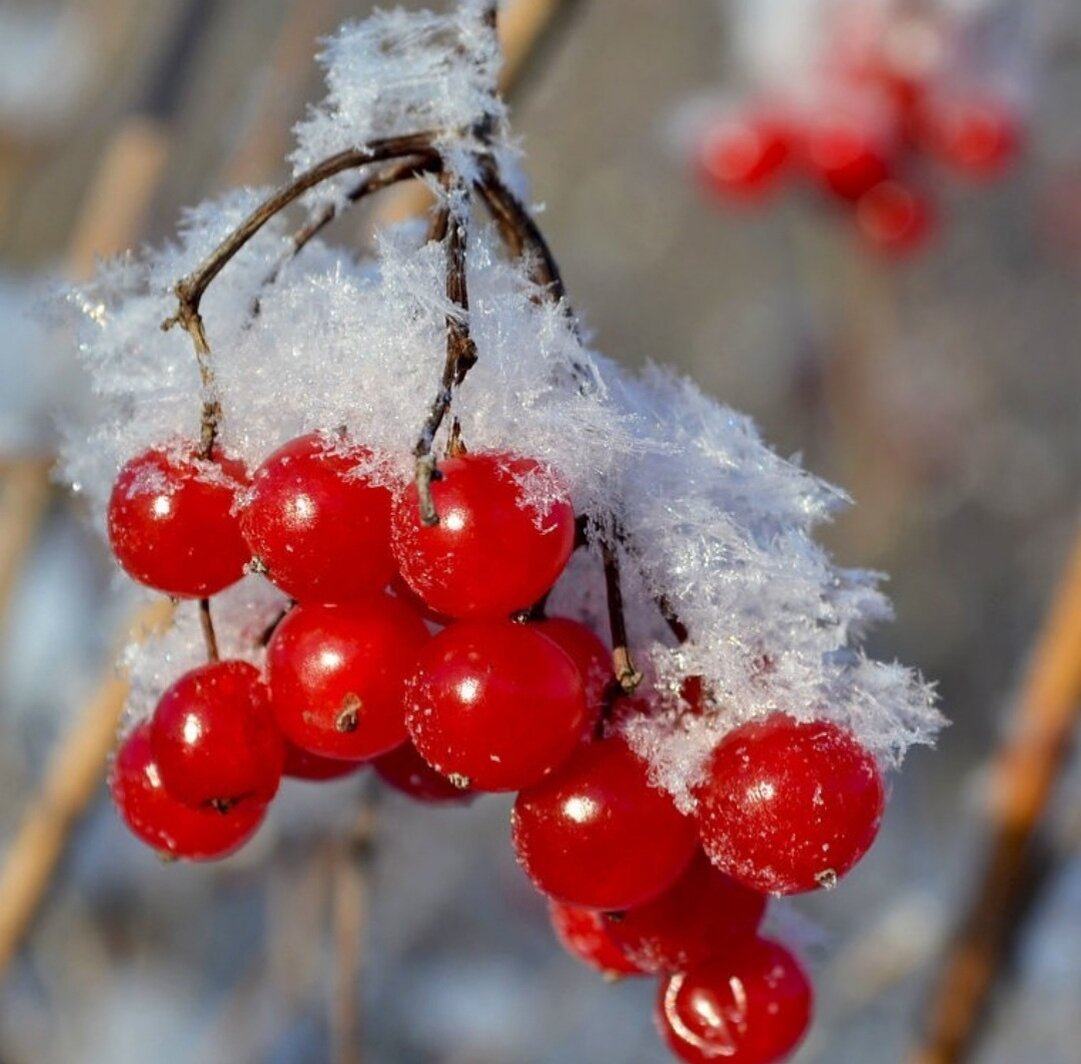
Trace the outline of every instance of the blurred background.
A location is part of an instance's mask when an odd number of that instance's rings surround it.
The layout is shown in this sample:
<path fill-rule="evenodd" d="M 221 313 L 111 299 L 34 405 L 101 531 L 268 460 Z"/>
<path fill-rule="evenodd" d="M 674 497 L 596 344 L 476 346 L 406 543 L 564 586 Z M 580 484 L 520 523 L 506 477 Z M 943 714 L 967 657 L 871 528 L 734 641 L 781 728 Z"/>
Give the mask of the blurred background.
<path fill-rule="evenodd" d="M 798 190 L 751 211 L 716 200 L 687 165 L 688 115 L 750 89 L 744 23 L 710 0 L 573 0 L 559 9 L 513 91 L 513 121 L 525 144 L 534 199 L 574 301 L 604 352 L 627 363 L 672 362 L 725 402 L 754 416 L 776 448 L 848 490 L 857 502 L 824 536 L 842 563 L 888 571 L 898 620 L 873 639 L 876 654 L 916 665 L 937 684 L 951 725 L 935 752 L 917 749 L 892 783 L 892 802 L 878 846 L 837 891 L 779 907 L 776 924 L 808 956 L 818 987 L 818 1017 L 799 1064 L 900 1062 L 918 1033 L 937 958 L 982 865 L 991 754 L 1006 730 L 1042 620 L 1069 560 L 1081 504 L 1081 298 L 1081 5 L 985 4 L 980 17 L 1016 43 L 1024 22 L 1024 149 L 998 180 L 976 184 L 929 175 L 941 224 L 920 252 L 898 260 L 870 252 L 829 203 Z M 607 984 L 562 953 L 507 843 L 508 800 L 494 795 L 461 809 L 422 809 L 360 777 L 324 786 L 291 783 L 253 844 L 221 866 L 165 866 L 127 834 L 96 784 L 25 936 L 0 920 L 0 1058 L 3 1062 L 368 1062 L 372 1064 L 648 1064 L 666 1059 L 651 1025 L 652 982 Z M 168 238 L 181 209 L 236 183 L 273 184 L 285 176 L 290 127 L 321 89 L 313 40 L 371 8 L 360 0 L 0 0 L 0 810 L 0 837 L 6 850 L 33 804 L 83 805 L 80 795 L 39 792 L 63 736 L 96 700 L 114 698 L 112 663 L 135 602 L 70 492 L 49 483 L 52 414 L 73 377 L 63 367 L 73 354 L 43 326 L 51 278 L 86 276 L 95 255 Z M 1077 1064 L 1081 1050 L 1081 770 L 1067 762 L 1041 831 L 1033 894 L 970 1058 L 980 1064 Z M 358 861 L 354 846 L 359 793 L 379 802 L 372 854 Z M 373 220 L 360 215 L 340 230 L 361 240 Z"/>

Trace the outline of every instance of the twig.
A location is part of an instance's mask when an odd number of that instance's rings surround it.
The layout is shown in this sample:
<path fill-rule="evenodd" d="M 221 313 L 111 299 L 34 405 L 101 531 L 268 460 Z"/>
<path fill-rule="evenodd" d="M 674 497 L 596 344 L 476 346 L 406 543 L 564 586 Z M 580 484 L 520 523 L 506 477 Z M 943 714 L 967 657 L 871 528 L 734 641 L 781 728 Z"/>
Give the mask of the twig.
<path fill-rule="evenodd" d="M 624 693 L 632 694 L 643 678 L 634 663 L 630 652 L 622 592 L 619 556 L 614 533 L 609 532 L 602 537 L 600 544 L 604 569 L 608 613 L 612 646 L 612 657 L 615 676 Z"/>
<path fill-rule="evenodd" d="M 102 777 L 128 691 L 127 682 L 111 669 L 78 717 L 78 724 L 66 735 L 53 756 L 40 787 L 26 811 L 0 869 L 0 976 L 6 970 L 16 949 L 40 905 L 71 830 L 91 800 Z M 137 639 L 164 628 L 172 617 L 172 605 L 162 598 L 141 611 L 133 626 L 132 637 Z"/>
<path fill-rule="evenodd" d="M 201 598 L 198 603 L 200 623 L 209 662 L 219 662 L 219 649 L 211 612 L 210 602 L 209 598 Z"/>
<path fill-rule="evenodd" d="M 1013 726 L 999 750 L 992 785 L 991 835 L 981 878 L 957 928 L 934 983 L 922 1040 L 908 1064 L 956 1064 L 965 1059 L 975 1037 L 977 1024 L 989 995 L 999 975 L 1014 907 L 1025 882 L 1025 870 L 1032 837 L 1061 770 L 1081 709 L 1081 534 L 1044 623 L 1014 713 Z"/>
<path fill-rule="evenodd" d="M 469 327 L 469 303 L 466 270 L 467 238 L 467 197 L 464 188 L 455 176 L 445 175 L 449 205 L 436 211 L 430 236 L 444 231 L 447 259 L 446 292 L 453 309 L 446 317 L 446 352 L 439 387 L 419 434 L 414 450 L 416 461 L 416 481 L 421 520 L 426 525 L 435 525 L 439 520 L 432 497 L 431 483 L 437 473 L 433 450 L 435 437 L 451 405 L 454 388 L 461 384 L 478 358 Z"/>
<path fill-rule="evenodd" d="M 335 953 L 335 991 L 331 1021 L 333 1036 L 333 1059 L 336 1064 L 362 1064 L 362 1024 L 358 1006 L 362 969 L 362 946 L 366 927 L 369 889 L 368 880 L 377 825 L 376 791 L 369 788 L 349 837 L 343 841 L 336 854 L 333 893 L 333 929 Z"/>

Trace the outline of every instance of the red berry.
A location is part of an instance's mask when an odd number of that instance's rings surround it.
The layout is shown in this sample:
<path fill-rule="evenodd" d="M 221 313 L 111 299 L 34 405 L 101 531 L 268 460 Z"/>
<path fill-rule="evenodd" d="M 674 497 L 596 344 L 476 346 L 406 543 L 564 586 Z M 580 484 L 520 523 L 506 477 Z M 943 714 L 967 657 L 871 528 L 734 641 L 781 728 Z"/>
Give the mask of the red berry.
<path fill-rule="evenodd" d="M 508 621 L 461 621 L 446 628 L 432 639 L 417 662 L 417 675 L 407 698 L 406 723 L 417 750 L 437 771 L 482 791 L 509 791 L 533 784 L 569 757 L 585 731 L 587 716 L 582 679 L 568 655 L 533 627 Z"/>
<path fill-rule="evenodd" d="M 696 789 L 700 833 L 705 850 L 716 867 L 753 890 L 776 894 L 796 893 L 832 885 L 856 864 L 874 842 L 884 807 L 884 784 L 875 760 L 846 730 L 830 722 L 799 723 L 780 713 L 761 722 L 746 724 L 726 736 L 713 753 L 705 782 Z"/>
<path fill-rule="evenodd" d="M 609 687 L 614 682 L 614 671 L 611 653 L 599 637 L 587 626 L 570 618 L 552 617 L 536 623 L 535 628 L 555 643 L 571 658 L 582 677 L 587 707 L 587 733 L 593 729 L 603 709 Z"/>
<path fill-rule="evenodd" d="M 555 934 L 567 952 L 582 962 L 602 972 L 608 978 L 613 979 L 622 976 L 644 974 L 642 970 L 626 957 L 611 936 L 605 916 L 595 910 L 582 908 L 551 901 L 549 905 L 549 915 Z"/>
<path fill-rule="evenodd" d="M 110 774 L 109 785 L 114 804 L 130 830 L 143 842 L 165 856 L 195 860 L 211 860 L 227 856 L 245 843 L 255 832 L 265 815 L 266 803 L 253 797 L 242 799 L 223 812 L 206 806 L 192 806 L 182 803 L 164 788 L 151 747 L 149 722 L 144 722 L 131 732 L 120 745 Z"/>
<path fill-rule="evenodd" d="M 407 742 L 375 759 L 372 766 L 383 781 L 400 792 L 421 802 L 432 803 L 464 803 L 472 800 L 474 793 L 467 787 L 459 787 L 427 764 L 411 743 Z"/>
<path fill-rule="evenodd" d="M 417 488 L 411 484 L 395 503 L 392 530 L 393 548 L 404 580 L 434 610 L 453 617 L 498 618 L 529 608 L 551 588 L 571 556 L 575 540 L 575 518 L 571 503 L 557 476 L 549 468 L 532 459 L 499 453 L 476 453 L 448 460 L 440 464 L 441 479 L 432 482 L 433 501 L 440 519 L 438 525 L 424 526 L 419 518 Z"/>
<path fill-rule="evenodd" d="M 251 554 L 241 535 L 238 519 L 233 512 L 237 495 L 247 481 L 247 471 L 241 462 L 216 454 L 210 461 L 200 458 L 195 444 L 183 442 L 151 449 L 128 462 L 120 472 L 112 490 L 107 511 L 108 534 L 112 550 L 123 569 L 137 581 L 173 596 L 207 598 L 241 578 Z"/>
<path fill-rule="evenodd" d="M 337 606 L 307 604 L 294 607 L 277 628 L 267 648 L 267 672 L 273 709 L 280 727 L 289 740 L 310 753 L 352 761 L 368 759 L 395 747 L 408 738 L 403 718 L 406 681 L 413 673 L 418 653 L 430 637 L 422 620 L 403 603 L 387 595 L 374 595 Z"/>
<path fill-rule="evenodd" d="M 776 186 L 790 154 L 789 136 L 785 125 L 769 115 L 735 115 L 712 126 L 703 139 L 699 154 L 699 166 L 708 187 L 726 197 L 749 201 L 761 199 Z"/>
<path fill-rule="evenodd" d="M 894 255 L 904 255 L 921 247 L 933 230 L 933 215 L 927 199 L 917 191 L 895 181 L 884 181 L 867 192 L 859 200 L 856 207 L 856 219 L 861 232 L 874 247 Z"/>
<path fill-rule="evenodd" d="M 432 609 L 405 583 L 400 574 L 396 573 L 390 582 L 389 589 L 394 596 L 402 601 L 429 623 L 443 628 L 454 619 Z"/>
<path fill-rule="evenodd" d="M 250 550 L 263 565 L 271 582 L 296 599 L 339 603 L 385 589 L 395 569 L 389 546 L 390 491 L 356 469 L 373 462 L 373 453 L 367 448 L 314 433 L 290 441 L 264 461 L 254 475 L 249 500 L 241 515 L 241 525 Z"/>
<path fill-rule="evenodd" d="M 803 149 L 806 163 L 812 174 L 825 188 L 841 199 L 854 202 L 870 189 L 890 177 L 892 153 L 888 138 L 869 123 L 843 112 L 828 110 L 812 117 L 803 133 Z"/>
<path fill-rule="evenodd" d="M 164 787 L 180 801 L 194 806 L 210 802 L 232 802 L 251 795 L 267 803 L 278 790 L 284 761 L 284 742 L 270 709 L 268 693 L 257 669 L 247 662 L 232 660 L 209 663 L 184 674 L 166 690 L 155 708 L 150 727 L 151 745 Z"/>
<path fill-rule="evenodd" d="M 353 773 L 360 769 L 363 762 L 324 757 L 304 750 L 285 738 L 285 758 L 283 776 L 309 781 L 319 782 L 337 779 Z"/>
<path fill-rule="evenodd" d="M 513 840 L 518 858 L 538 889 L 556 899 L 571 904 L 610 911 L 623 910 L 655 898 L 674 883 L 688 865 L 698 846 L 693 820 L 679 813 L 669 795 L 649 784 L 646 767 L 619 737 L 580 745 L 571 759 L 550 777 L 519 794 L 512 816 Z"/>
<path fill-rule="evenodd" d="M 930 153 L 959 173 L 976 178 L 991 178 L 999 175 L 1017 156 L 1021 139 L 1020 124 L 1015 113 L 1004 103 L 989 97 L 968 96 L 956 98 L 930 97 L 919 112 L 918 129 L 920 140 Z"/>
<path fill-rule="evenodd" d="M 720 1060 L 736 1064 L 776 1064 L 786 1058 L 802 1040 L 810 1021 L 813 1001 L 812 986 L 797 960 L 780 945 L 769 940 L 755 938 L 722 957 L 684 973 L 673 974 L 660 984 L 657 1018 L 663 1037 L 676 1056 L 689 1064 L 704 1064 Z"/>
<path fill-rule="evenodd" d="M 673 972 L 695 967 L 727 952 L 736 944 L 756 934 L 767 905 L 765 897 L 742 886 L 714 868 L 704 854 L 699 853 L 676 883 L 656 899 L 609 918 L 609 936 L 641 970 L 649 972 Z"/>

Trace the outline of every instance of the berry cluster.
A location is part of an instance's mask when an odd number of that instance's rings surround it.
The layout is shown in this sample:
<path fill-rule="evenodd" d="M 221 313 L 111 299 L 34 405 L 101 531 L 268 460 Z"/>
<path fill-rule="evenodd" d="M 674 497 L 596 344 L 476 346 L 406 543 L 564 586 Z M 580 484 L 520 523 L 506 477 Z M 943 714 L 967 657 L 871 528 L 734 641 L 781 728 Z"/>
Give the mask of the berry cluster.
<path fill-rule="evenodd" d="M 770 196 L 787 176 L 800 176 L 833 201 L 849 209 L 861 236 L 871 246 L 890 255 L 903 255 L 921 247 L 934 230 L 937 215 L 920 171 L 923 158 L 933 161 L 964 177 L 987 180 L 999 176 L 1017 154 L 1022 134 L 1020 114 L 1004 95 L 977 81 L 959 86 L 950 67 L 951 28 L 928 12 L 894 14 L 870 33 L 857 16 L 854 27 L 841 22 L 829 34 L 828 51 L 797 99 L 769 92 L 709 125 L 699 143 L 696 164 L 706 186 L 729 202 L 756 203 Z"/>
<path fill-rule="evenodd" d="M 250 476 L 241 464 L 215 452 L 203 458 L 194 444 L 157 447 L 129 461 L 116 481 L 107 513 L 111 542 L 119 563 L 137 580 L 175 596 L 208 598 L 252 569 L 262 573 L 293 601 L 267 639 L 264 671 L 243 660 L 212 660 L 175 680 L 148 719 L 125 736 L 110 781 L 119 812 L 139 839 L 172 858 L 211 859 L 231 853 L 255 832 L 284 775 L 330 780 L 370 761 L 383 781 L 423 802 L 457 801 L 475 792 L 519 791 L 513 813 L 513 845 L 529 877 L 550 899 L 556 933 L 572 953 L 610 975 L 661 975 L 660 1016 L 668 1042 L 684 1060 L 776 1061 L 797 1043 L 810 1017 L 810 987 L 797 962 L 780 946 L 757 936 L 767 896 L 831 886 L 871 846 L 882 811 L 884 789 L 875 761 L 845 731 L 828 723 L 798 724 L 783 714 L 737 729 L 718 745 L 696 794 L 697 816 L 683 815 L 618 733 L 620 717 L 652 712 L 649 696 L 622 697 L 607 648 L 596 634 L 576 619 L 544 616 L 543 601 L 575 550 L 577 519 L 557 473 L 532 459 L 503 453 L 462 453 L 443 462 L 431 491 L 439 522 L 423 522 L 416 483 L 396 489 L 380 481 L 380 457 L 341 434 L 312 434 L 287 442 Z"/>

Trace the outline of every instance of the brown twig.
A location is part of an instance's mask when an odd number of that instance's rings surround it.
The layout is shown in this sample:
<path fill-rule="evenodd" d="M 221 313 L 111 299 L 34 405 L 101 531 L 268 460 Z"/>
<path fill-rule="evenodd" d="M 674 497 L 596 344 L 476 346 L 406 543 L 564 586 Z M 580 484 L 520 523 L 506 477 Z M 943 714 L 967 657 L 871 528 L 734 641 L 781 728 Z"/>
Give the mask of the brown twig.
<path fill-rule="evenodd" d="M 350 834 L 336 853 L 333 892 L 333 929 L 335 952 L 335 990 L 331 1020 L 333 1036 L 333 1059 L 336 1064 L 362 1064 L 362 1024 L 358 1004 L 362 970 L 362 946 L 366 927 L 369 885 L 368 881 L 378 820 L 376 790 L 370 789 L 366 795 Z"/>
<path fill-rule="evenodd" d="M 641 673 L 635 666 L 630 652 L 624 607 L 620 569 L 619 549 L 615 541 L 615 534 L 610 532 L 602 537 L 600 542 L 605 578 L 607 604 L 612 645 L 612 657 L 615 676 L 624 693 L 632 694 L 643 678 Z"/>
<path fill-rule="evenodd" d="M 957 1064 L 967 1056 L 989 994 L 999 975 L 1015 905 L 1025 883 L 1027 862 L 1033 835 L 1060 773 L 1081 709 L 1081 538 L 1080 534 L 1038 639 L 1015 709 L 1013 724 L 998 753 L 992 784 L 991 833 L 982 875 L 958 925 L 933 986 L 923 1037 L 908 1064 Z"/>
<path fill-rule="evenodd" d="M 0 869 L 0 974 L 6 970 L 46 891 L 69 834 L 96 791 L 116 735 L 116 731 L 128 690 L 127 682 L 111 669 L 80 714 L 77 725 L 66 735 L 52 757 L 42 783 L 26 811 Z M 168 626 L 173 606 L 163 598 L 142 610 L 134 623 L 131 638 L 139 638 Z"/>
<path fill-rule="evenodd" d="M 466 269 L 467 241 L 467 197 L 464 187 L 454 175 L 444 175 L 449 203 L 435 213 L 429 236 L 443 232 L 447 258 L 446 292 L 453 309 L 445 318 L 446 342 L 444 364 L 438 390 L 418 436 L 414 449 L 419 508 L 422 522 L 430 527 L 439 521 L 432 497 L 431 484 L 436 474 L 436 463 L 433 451 L 435 438 L 451 406 L 454 389 L 461 384 L 477 359 L 476 348 L 469 329 L 469 302 Z"/>

